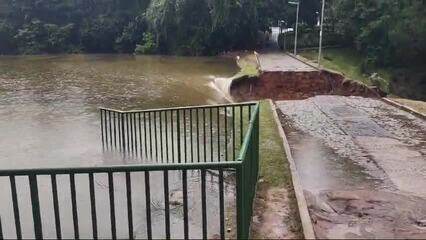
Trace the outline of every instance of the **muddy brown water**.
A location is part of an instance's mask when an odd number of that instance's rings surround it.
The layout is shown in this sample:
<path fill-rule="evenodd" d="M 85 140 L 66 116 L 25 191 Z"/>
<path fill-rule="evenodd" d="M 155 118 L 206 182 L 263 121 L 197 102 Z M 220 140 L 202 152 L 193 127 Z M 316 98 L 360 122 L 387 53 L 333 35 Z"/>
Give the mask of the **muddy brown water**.
<path fill-rule="evenodd" d="M 0 165 L 2 169 L 46 167 L 68 167 L 122 164 L 122 159 L 103 153 L 100 138 L 98 106 L 121 109 L 140 109 L 221 103 L 227 103 L 226 97 L 214 87 L 214 79 L 230 77 L 237 72 L 238 68 L 232 59 L 113 55 L 59 55 L 55 56 L 16 56 L 0 57 Z M 201 237 L 200 173 L 192 170 L 188 174 L 189 190 L 190 237 Z M 162 174 L 151 174 L 153 237 L 164 238 L 163 190 Z M 96 179 L 96 185 L 99 237 L 110 237 L 109 209 L 107 175 L 98 175 Z M 134 173 L 132 179 L 134 209 L 135 237 L 146 237 L 143 174 Z M 91 237 L 90 207 L 88 191 L 87 176 L 76 176 L 77 197 L 80 225 L 80 237 Z M 181 175 L 176 172 L 169 175 L 171 198 L 176 199 L 176 205 L 172 206 L 171 225 L 172 237 L 183 237 L 182 209 L 181 202 Z M 70 203 L 69 177 L 63 176 L 58 178 L 60 208 L 63 237 L 73 237 L 71 208 Z M 55 237 L 53 212 L 51 203 L 50 180 L 40 177 L 39 188 L 41 199 L 43 230 L 45 237 Z M 207 195 L 209 235 L 219 234 L 218 213 L 219 203 L 217 178 L 215 174 L 208 174 Z M 18 190 L 23 236 L 31 238 L 33 233 L 27 179 L 17 177 Z M 9 180 L 2 178 L 0 182 L 0 188 L 5 195 L 0 202 L 0 213 L 5 237 L 15 237 L 14 221 L 11 203 Z M 117 226 L 118 237 L 127 237 L 127 219 L 125 204 L 124 175 L 115 174 L 115 183 Z M 233 183 L 225 185 L 227 204 L 233 199 Z"/>

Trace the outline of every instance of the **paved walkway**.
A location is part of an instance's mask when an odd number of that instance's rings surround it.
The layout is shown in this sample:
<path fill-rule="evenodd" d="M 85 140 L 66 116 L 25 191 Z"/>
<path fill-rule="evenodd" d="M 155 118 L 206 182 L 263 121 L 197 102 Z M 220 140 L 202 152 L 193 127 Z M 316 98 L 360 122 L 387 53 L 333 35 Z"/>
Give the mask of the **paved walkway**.
<path fill-rule="evenodd" d="M 284 53 L 276 52 L 272 52 L 270 53 L 263 53 L 259 54 L 259 58 L 261 70 L 265 72 L 275 72 L 280 71 L 284 72 L 289 71 L 303 72 L 308 71 L 316 71 L 318 70 L 300 61 Z"/>
<path fill-rule="evenodd" d="M 301 178 L 303 188 L 313 197 L 307 197 L 308 202 L 313 206 L 311 214 L 317 213 L 316 217 L 328 220 L 316 225 L 316 231 L 326 230 L 320 233 L 321 237 L 348 237 L 352 239 L 355 235 L 363 237 L 406 237 L 411 236 L 426 237 L 426 166 L 426 121 L 379 100 L 359 97 L 327 96 L 317 96 L 306 100 L 278 101 L 277 106 L 281 112 L 283 126 L 288 138 L 296 165 Z M 353 221 L 352 225 L 347 223 Z"/>

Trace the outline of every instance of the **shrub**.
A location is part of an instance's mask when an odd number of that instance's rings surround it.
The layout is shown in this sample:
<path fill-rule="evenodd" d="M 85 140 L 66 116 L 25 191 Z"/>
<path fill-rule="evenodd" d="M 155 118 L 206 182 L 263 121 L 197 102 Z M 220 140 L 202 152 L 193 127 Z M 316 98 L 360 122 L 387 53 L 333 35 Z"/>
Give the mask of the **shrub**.
<path fill-rule="evenodd" d="M 14 53 L 16 50 L 16 45 L 14 39 L 15 32 L 13 26 L 5 21 L 0 21 L 0 54 L 5 54 Z"/>
<path fill-rule="evenodd" d="M 87 20 L 83 25 L 81 32 L 81 39 L 83 47 L 86 51 L 91 52 L 109 52 L 114 49 L 115 41 L 121 31 L 120 30 L 120 25 L 114 17 L 105 15 L 100 15 L 93 20 Z"/>
<path fill-rule="evenodd" d="M 138 44 L 136 45 L 135 54 L 152 54 L 156 52 L 157 48 L 154 37 L 155 36 L 151 33 L 148 32 L 143 34 L 143 38 L 141 44 Z"/>
<path fill-rule="evenodd" d="M 22 28 L 18 29 L 18 33 L 13 37 L 16 39 L 18 47 L 20 53 L 25 54 L 37 54 L 42 53 L 45 51 L 47 44 L 47 33 L 46 29 L 44 25 L 40 20 L 34 20 L 29 23 L 23 25 Z"/>

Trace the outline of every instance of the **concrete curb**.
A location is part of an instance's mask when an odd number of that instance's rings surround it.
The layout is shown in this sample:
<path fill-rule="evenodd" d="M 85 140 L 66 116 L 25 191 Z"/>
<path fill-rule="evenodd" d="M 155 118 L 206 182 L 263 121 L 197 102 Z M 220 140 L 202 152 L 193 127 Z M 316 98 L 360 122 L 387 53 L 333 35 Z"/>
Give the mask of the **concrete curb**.
<path fill-rule="evenodd" d="M 267 99 L 271 107 L 276 124 L 277 124 L 279 133 L 282 139 L 287 158 L 289 164 L 293 185 L 298 206 L 299 214 L 303 230 L 303 234 L 306 239 L 316 239 L 313 226 L 309 213 L 306 200 L 303 191 L 296 168 L 294 160 L 292 157 L 291 151 L 285 133 L 283 129 L 277 113 L 275 105 L 271 99 Z"/>
<path fill-rule="evenodd" d="M 290 53 L 284 53 L 287 55 L 307 65 L 319 71 L 323 70 L 317 67 L 319 66 L 316 66 L 312 63 L 308 61 L 309 60 L 303 58 L 303 59 L 300 57 Z"/>
<path fill-rule="evenodd" d="M 382 101 L 400 109 L 408 112 L 424 120 L 426 119 L 426 115 L 413 109 L 412 108 L 394 101 L 388 98 L 384 98 L 386 97 L 380 99 L 382 100 Z"/>

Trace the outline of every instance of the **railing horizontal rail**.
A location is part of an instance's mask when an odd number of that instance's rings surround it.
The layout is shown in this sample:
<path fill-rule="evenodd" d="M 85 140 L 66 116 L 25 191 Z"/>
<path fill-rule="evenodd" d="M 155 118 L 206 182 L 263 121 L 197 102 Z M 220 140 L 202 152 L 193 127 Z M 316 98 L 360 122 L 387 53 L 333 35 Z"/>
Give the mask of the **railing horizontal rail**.
<path fill-rule="evenodd" d="M 172 110 L 197 109 L 205 109 L 223 107 L 229 107 L 236 106 L 234 107 L 241 106 L 253 106 L 257 104 L 257 102 L 247 102 L 243 103 L 236 103 L 220 104 L 210 105 L 190 106 L 178 107 L 162 108 L 143 110 L 120 110 L 109 108 L 103 107 L 99 107 L 99 109 L 103 110 L 119 112 L 120 113 L 125 113 L 154 112 L 168 111 Z"/>
<path fill-rule="evenodd" d="M 68 174 L 80 174 L 97 173 L 120 172 L 133 171 L 131 172 L 146 171 L 152 171 L 175 170 L 217 170 L 229 168 L 233 169 L 238 167 L 242 163 L 238 161 L 229 161 L 227 162 L 211 162 L 189 163 L 176 163 L 154 164 L 123 165 L 111 166 L 87 167 L 65 168 L 48 168 L 20 169 L 4 169 L 0 170 L 0 176 L 20 176 L 33 175 Z"/>

